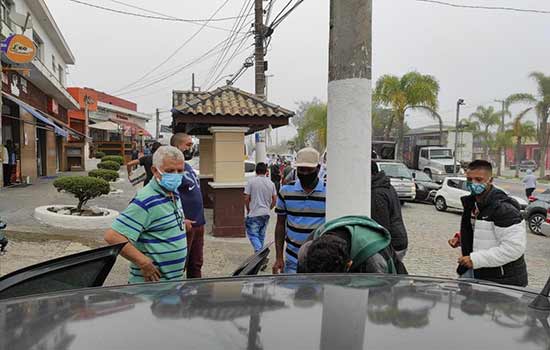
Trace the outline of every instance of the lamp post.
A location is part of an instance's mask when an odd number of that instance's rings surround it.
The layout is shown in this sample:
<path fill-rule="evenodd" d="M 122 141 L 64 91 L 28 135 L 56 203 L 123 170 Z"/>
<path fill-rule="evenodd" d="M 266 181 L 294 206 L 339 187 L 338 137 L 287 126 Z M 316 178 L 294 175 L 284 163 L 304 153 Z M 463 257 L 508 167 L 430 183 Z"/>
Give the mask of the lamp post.
<path fill-rule="evenodd" d="M 457 153 L 458 145 L 458 135 L 459 125 L 460 107 L 461 105 L 465 105 L 465 103 L 464 99 L 458 99 L 457 104 L 456 114 L 455 133 L 454 151 L 453 154 L 453 176 L 456 176 L 457 171 L 456 170 Z"/>

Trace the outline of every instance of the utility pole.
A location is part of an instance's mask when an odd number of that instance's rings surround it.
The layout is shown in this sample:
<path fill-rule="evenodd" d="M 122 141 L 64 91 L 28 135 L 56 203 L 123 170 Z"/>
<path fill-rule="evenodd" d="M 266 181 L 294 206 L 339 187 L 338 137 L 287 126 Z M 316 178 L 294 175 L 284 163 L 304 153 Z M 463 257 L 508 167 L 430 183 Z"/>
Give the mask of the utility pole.
<path fill-rule="evenodd" d="M 160 135 L 160 111 L 158 107 L 156 110 L 156 139 L 158 142 Z"/>
<path fill-rule="evenodd" d="M 3 147 L 5 147 L 3 143 L 2 132 L 2 117 L 3 103 L 2 88 L 3 84 L 0 79 L 0 149 L 4 150 L 3 149 Z M 3 179 L 3 167 L 4 166 L 0 167 L 0 185 L 1 183 L 0 189 L 4 186 Z M 2 54 L 0 51 L 0 78 L 4 78 L 3 77 L 3 67 L 1 57 L 2 59 Z M 4 20 L 0 19 L 0 40 L 4 41 L 4 37 L 1 35 L 3 27 L 3 21 Z"/>
<path fill-rule="evenodd" d="M 192 73 L 192 92 L 195 92 L 196 87 L 195 86 L 195 73 Z M 157 137 L 158 139 L 158 136 Z"/>
<path fill-rule="evenodd" d="M 499 166 L 497 170 L 497 176 L 501 176 L 503 170 L 505 165 L 505 150 L 504 148 L 499 146 L 499 147 L 498 151 L 500 160 L 499 162 Z M 506 105 L 506 101 L 502 100 L 495 100 L 495 102 L 498 102 L 502 104 L 502 110 L 501 123 L 499 127 L 499 131 L 500 133 L 504 133 L 505 129 L 505 119 Z"/>
<path fill-rule="evenodd" d="M 264 45 L 264 30 L 265 30 L 263 22 L 263 0 L 255 0 L 255 77 L 255 92 L 256 96 L 265 101 L 265 85 L 266 80 L 265 76 Z M 256 163 L 265 162 L 266 156 L 265 131 L 260 131 L 255 134 L 256 148 L 255 147 L 256 155 Z"/>
<path fill-rule="evenodd" d="M 459 125 L 460 111 L 460 107 L 461 105 L 465 105 L 465 103 L 464 99 L 458 99 L 457 104 L 456 113 L 455 134 L 454 146 L 453 159 L 453 176 L 457 176 L 456 165 L 457 161 L 458 141 Z"/>
<path fill-rule="evenodd" d="M 370 216 L 371 190 L 371 166 L 372 138 L 371 111 L 372 90 L 371 86 L 372 72 L 372 0 L 331 0 L 330 7 L 329 77 L 328 88 L 328 130 L 327 155 L 329 173 L 327 188 L 327 220 L 333 219 L 346 215 L 363 215 Z"/>

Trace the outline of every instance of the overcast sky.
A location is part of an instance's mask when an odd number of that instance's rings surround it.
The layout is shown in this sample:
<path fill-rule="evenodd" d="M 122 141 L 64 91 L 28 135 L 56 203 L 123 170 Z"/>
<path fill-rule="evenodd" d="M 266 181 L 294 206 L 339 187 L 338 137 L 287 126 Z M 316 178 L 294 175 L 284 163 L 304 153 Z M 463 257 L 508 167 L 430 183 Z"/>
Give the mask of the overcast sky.
<path fill-rule="evenodd" d="M 550 74 L 550 15 L 450 8 L 408 0 L 373 0 L 373 81 L 382 74 L 403 74 L 412 70 L 436 76 L 440 83 L 440 111 L 447 123 L 453 123 L 456 100 L 463 97 L 467 104 L 463 110 L 463 117 L 468 116 L 479 104 L 491 104 L 498 107 L 494 100 L 518 92 L 536 92 L 534 83 L 528 78 L 528 73 L 535 70 Z M 70 69 L 69 85 L 90 87 L 112 93 L 139 79 L 169 56 L 201 27 L 193 24 L 138 18 L 111 13 L 62 0 L 45 0 L 76 57 L 76 65 Z M 326 100 L 327 88 L 329 0 L 306 0 L 275 31 L 267 59 L 269 63 L 269 100 L 294 110 L 297 101 L 310 100 L 315 97 Z M 192 72 L 197 73 L 197 84 L 205 88 L 204 81 L 219 55 L 203 60 L 159 83 L 121 96 L 137 102 L 140 111 L 150 113 L 157 108 L 170 109 L 172 89 L 190 89 Z M 207 18 L 227 0 L 156 0 L 121 0 L 127 3 L 181 18 Z M 147 78 L 146 82 L 198 58 L 228 36 L 229 32 L 205 28 L 170 60 Z M 474 5 L 506 6 L 550 10 L 550 4 L 541 0 L 448 0 L 456 3 Z M 246 0 L 229 0 L 215 17 L 236 16 Z M 228 65 L 221 76 L 236 72 L 253 50 L 246 50 Z M 235 85 L 243 90 L 254 92 L 252 68 Z M 408 117 L 409 124 L 416 127 L 434 123 L 428 118 L 412 111 Z M 141 12 L 107 0 L 83 0 L 90 3 L 132 12 Z M 276 0 L 273 14 L 278 13 L 288 1 Z M 212 24 L 230 29 L 235 21 L 231 20 Z M 164 123 L 169 124 L 169 114 L 163 114 Z M 254 40 L 251 36 L 245 43 L 252 46 Z M 288 136 L 292 133 L 287 130 L 280 134 Z"/>

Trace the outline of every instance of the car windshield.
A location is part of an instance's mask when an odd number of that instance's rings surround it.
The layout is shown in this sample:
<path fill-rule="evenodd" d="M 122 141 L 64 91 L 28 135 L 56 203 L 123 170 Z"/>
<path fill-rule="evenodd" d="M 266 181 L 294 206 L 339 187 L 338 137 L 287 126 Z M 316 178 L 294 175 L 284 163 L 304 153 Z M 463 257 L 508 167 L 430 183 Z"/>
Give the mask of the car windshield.
<path fill-rule="evenodd" d="M 412 177 L 411 173 L 407 167 L 403 164 L 397 163 L 379 163 L 379 165 L 380 169 L 384 171 L 387 176 L 395 178 L 404 178 L 411 179 Z"/>
<path fill-rule="evenodd" d="M 452 153 L 452 151 L 448 149 L 433 149 L 435 150 L 430 150 L 430 158 L 433 159 L 451 159 L 453 158 Z"/>
<path fill-rule="evenodd" d="M 430 182 L 432 181 L 430 177 L 426 174 L 422 172 L 415 172 L 415 177 L 417 181 Z"/>

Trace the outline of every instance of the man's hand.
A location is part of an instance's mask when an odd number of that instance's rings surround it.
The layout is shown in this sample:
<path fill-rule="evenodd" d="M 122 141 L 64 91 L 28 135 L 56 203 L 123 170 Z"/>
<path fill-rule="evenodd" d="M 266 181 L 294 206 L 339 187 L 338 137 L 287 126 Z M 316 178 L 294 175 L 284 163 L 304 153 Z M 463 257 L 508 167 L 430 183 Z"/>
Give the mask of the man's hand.
<path fill-rule="evenodd" d="M 139 266 L 146 282 L 154 282 L 159 281 L 161 276 L 160 272 L 156 267 L 151 259 L 146 259 L 148 260 L 141 264 Z"/>
<path fill-rule="evenodd" d="M 458 264 L 463 266 L 469 269 L 472 269 L 473 267 L 473 263 L 470 257 L 468 256 L 461 256 L 458 260 Z"/>
<path fill-rule="evenodd" d="M 196 223 L 196 221 L 188 220 L 190 219 L 186 219 L 184 220 L 186 231 L 187 232 L 188 232 L 192 229 L 192 225 Z"/>
<path fill-rule="evenodd" d="M 284 272 L 284 262 L 283 258 L 277 258 L 274 263 L 272 269 L 272 273 L 275 274 L 279 274 Z"/>
<path fill-rule="evenodd" d="M 453 248 L 457 248 L 461 246 L 460 234 L 456 234 L 455 235 L 452 239 L 448 240 L 448 244 Z"/>

